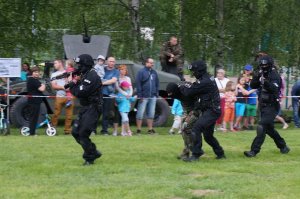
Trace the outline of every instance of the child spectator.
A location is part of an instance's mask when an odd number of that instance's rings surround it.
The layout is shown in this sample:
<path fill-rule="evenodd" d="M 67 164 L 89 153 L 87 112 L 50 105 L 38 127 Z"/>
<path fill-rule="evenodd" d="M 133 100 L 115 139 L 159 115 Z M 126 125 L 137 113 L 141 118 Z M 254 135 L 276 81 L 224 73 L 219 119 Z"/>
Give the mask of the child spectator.
<path fill-rule="evenodd" d="M 235 106 L 236 96 L 234 84 L 232 81 L 230 81 L 226 84 L 224 96 L 225 100 L 225 106 L 223 126 L 224 129 L 223 132 L 227 132 L 227 123 L 229 123 L 230 129 L 231 132 L 235 132 L 234 126 L 233 126 L 235 114 Z"/>
<path fill-rule="evenodd" d="M 176 99 L 175 98 L 172 106 L 172 110 L 171 111 L 174 116 L 174 121 L 172 126 L 170 130 L 169 129 L 169 134 L 171 135 L 175 134 L 174 130 L 177 129 L 178 129 L 178 132 L 180 135 L 181 131 L 181 127 L 183 112 L 183 108 L 181 103 L 180 100 Z"/>
<path fill-rule="evenodd" d="M 238 83 L 236 87 L 236 92 L 237 100 L 235 106 L 236 121 L 234 127 L 235 130 L 240 130 L 240 122 L 241 122 L 245 112 L 246 106 L 246 94 L 248 93 L 246 89 L 245 90 L 245 85 L 246 81 L 245 77 L 241 76 L 238 79 Z"/>
<path fill-rule="evenodd" d="M 120 92 L 124 94 L 125 95 L 127 95 L 127 97 L 131 97 L 133 93 L 133 89 L 131 85 L 131 79 L 128 75 L 127 77 L 128 73 L 127 66 L 125 65 L 121 65 L 118 67 L 120 74 L 118 81 L 117 81 L 115 86 L 116 86 L 117 93 L 118 92 Z M 123 81 L 127 81 L 130 85 L 129 92 L 124 92 L 119 86 Z"/>
<path fill-rule="evenodd" d="M 250 86 L 251 76 L 251 74 L 246 74 L 242 75 L 244 76 L 246 82 L 245 85 L 245 89 L 248 91 L 243 93 L 247 96 L 246 101 L 246 108 L 244 116 L 244 121 L 243 130 L 254 130 L 254 125 L 257 109 L 257 96 L 256 89 L 252 89 Z"/>
<path fill-rule="evenodd" d="M 40 71 L 39 67 L 36 66 L 32 68 L 32 76 L 27 79 L 27 87 L 28 95 L 35 96 L 41 96 L 44 94 L 41 92 L 45 91 L 45 85 L 41 83 L 38 79 L 40 76 Z M 35 132 L 39 116 L 40 108 L 40 106 L 43 100 L 41 97 L 30 97 L 32 98 L 28 98 L 28 105 L 29 103 L 31 113 L 29 121 L 30 135 L 31 136 L 35 136 L 36 134 L 36 132 Z"/>
<path fill-rule="evenodd" d="M 116 101 L 118 106 L 118 109 L 120 113 L 122 120 L 122 131 L 121 135 L 124 136 L 132 136 L 132 132 L 131 132 L 129 124 L 129 120 L 128 113 L 130 112 L 131 104 L 132 103 L 135 101 L 136 97 L 128 97 L 130 90 L 131 85 L 129 82 L 125 81 L 123 81 L 120 85 L 120 89 L 122 89 L 122 92 L 119 92 L 116 97 Z M 124 96 L 124 93 L 128 93 L 126 94 Z"/>
<path fill-rule="evenodd" d="M 105 80 L 103 79 L 105 74 L 105 69 L 106 65 L 104 64 L 105 62 L 105 57 L 103 55 L 99 55 L 97 58 L 97 63 L 94 67 L 94 68 L 98 75 L 101 79 L 101 81 Z"/>
<path fill-rule="evenodd" d="M 73 60 L 70 59 L 66 61 L 66 72 L 73 72 L 75 71 L 74 64 L 75 64 Z M 68 100 L 67 101 L 65 107 L 70 107 L 72 104 L 72 99 L 73 97 L 69 89 L 67 90 L 66 91 L 66 96 Z"/>

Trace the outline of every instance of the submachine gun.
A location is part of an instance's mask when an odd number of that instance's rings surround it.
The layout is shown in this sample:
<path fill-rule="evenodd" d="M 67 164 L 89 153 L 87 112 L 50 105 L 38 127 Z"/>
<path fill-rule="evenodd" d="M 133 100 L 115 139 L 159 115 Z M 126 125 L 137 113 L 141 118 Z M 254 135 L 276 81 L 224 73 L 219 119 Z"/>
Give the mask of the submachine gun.
<path fill-rule="evenodd" d="M 66 78 L 70 76 L 72 73 L 72 77 L 76 76 L 80 76 L 81 74 L 81 72 L 77 69 L 76 69 L 72 72 L 65 72 L 60 75 L 57 76 L 50 79 L 50 81 L 58 80 L 61 79 Z"/>

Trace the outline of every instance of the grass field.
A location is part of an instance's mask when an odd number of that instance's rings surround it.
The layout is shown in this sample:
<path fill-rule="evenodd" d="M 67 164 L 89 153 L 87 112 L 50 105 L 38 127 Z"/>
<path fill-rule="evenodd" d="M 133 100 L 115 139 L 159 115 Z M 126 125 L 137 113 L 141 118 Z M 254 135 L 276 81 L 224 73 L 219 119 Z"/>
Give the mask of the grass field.
<path fill-rule="evenodd" d="M 205 156 L 197 163 L 186 163 L 176 159 L 177 154 L 181 151 L 182 141 L 180 135 L 172 136 L 167 135 L 168 128 L 156 128 L 160 135 L 150 136 L 146 135 L 130 137 L 92 136 L 92 138 L 104 155 L 94 165 L 87 167 L 80 166 L 84 162 L 81 158 L 82 150 L 70 136 L 61 135 L 53 137 L 49 137 L 42 135 L 35 137 L 23 137 L 17 134 L 17 129 L 13 130 L 12 136 L 0 136 L 0 183 L 0 199 L 11 198 L 77 198 L 83 199 L 96 198 L 152 198 L 157 199 L 206 198 L 300 198 L 300 162 L 299 129 L 291 129 L 281 132 L 291 149 L 289 155 L 281 155 L 271 139 L 267 138 L 262 151 L 256 158 L 250 159 L 244 158 L 242 152 L 248 149 L 255 133 L 254 131 L 246 131 L 239 133 L 215 133 L 227 154 L 227 160 L 215 160 L 211 148 L 204 144 Z M 43 130 L 38 130 L 41 135 Z"/>

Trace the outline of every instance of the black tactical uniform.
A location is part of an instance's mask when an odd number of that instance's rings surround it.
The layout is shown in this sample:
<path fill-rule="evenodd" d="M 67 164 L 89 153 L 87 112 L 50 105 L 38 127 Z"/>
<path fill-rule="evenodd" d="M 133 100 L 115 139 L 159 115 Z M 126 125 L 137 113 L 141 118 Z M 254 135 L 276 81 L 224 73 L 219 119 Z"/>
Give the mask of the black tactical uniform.
<path fill-rule="evenodd" d="M 96 148 L 96 146 L 89 138 L 92 131 L 96 129 L 98 118 L 100 117 L 102 104 L 101 81 L 94 69 L 92 69 L 94 62 L 90 55 L 83 54 L 78 57 L 75 61 L 79 66 L 78 67 L 82 76 L 80 81 L 76 83 L 71 82 L 64 87 L 70 87 L 70 90 L 73 95 L 78 98 L 82 107 L 81 107 L 77 118 L 74 122 L 74 125 L 72 130 L 72 134 L 75 139 L 82 147 L 84 151 L 83 158 L 85 161 L 84 165 L 88 165 L 93 164 L 95 159 L 100 158 L 101 154 Z"/>
<path fill-rule="evenodd" d="M 244 155 L 248 157 L 253 157 L 260 152 L 263 143 L 267 134 L 273 139 L 276 145 L 280 150 L 284 154 L 290 151 L 285 141 L 274 128 L 274 120 L 279 110 L 279 95 L 281 83 L 281 79 L 273 64 L 273 60 L 269 55 L 265 55 L 260 58 L 259 63 L 260 71 L 255 73 L 253 78 L 250 84 L 251 88 L 258 89 L 258 98 L 260 114 L 260 119 L 259 123 L 257 127 L 257 135 L 253 141 L 251 147 L 251 151 L 245 151 Z"/>
<path fill-rule="evenodd" d="M 200 110 L 202 114 L 195 123 L 192 129 L 193 145 L 191 149 L 192 153 L 191 157 L 184 161 L 197 161 L 202 154 L 202 132 L 206 142 L 212 147 L 218 159 L 225 158 L 224 152 L 222 148 L 217 140 L 214 136 L 214 128 L 216 120 L 218 119 L 221 113 L 219 92 L 216 84 L 214 78 L 209 75 L 206 70 L 206 63 L 202 61 L 197 61 L 191 64 L 190 69 L 193 73 L 193 75 L 198 79 L 192 85 L 188 85 L 180 86 L 180 90 L 183 95 L 187 97 L 191 97 L 197 99 L 195 106 L 195 110 Z"/>
<path fill-rule="evenodd" d="M 183 107 L 184 113 L 182 124 L 181 133 L 184 143 L 184 147 L 181 154 L 178 157 L 178 159 L 182 159 L 183 160 L 189 158 L 190 154 L 190 149 L 193 145 L 192 134 L 192 128 L 194 124 L 198 119 L 200 114 L 200 110 L 194 110 L 194 104 L 195 100 L 192 98 L 183 96 L 178 88 L 182 85 L 188 84 L 186 85 L 190 85 L 193 83 L 187 82 L 181 82 L 177 84 L 175 83 L 169 83 L 167 86 L 166 90 L 168 93 L 169 97 L 180 100 Z M 204 154 L 204 152 L 201 153 Z"/>

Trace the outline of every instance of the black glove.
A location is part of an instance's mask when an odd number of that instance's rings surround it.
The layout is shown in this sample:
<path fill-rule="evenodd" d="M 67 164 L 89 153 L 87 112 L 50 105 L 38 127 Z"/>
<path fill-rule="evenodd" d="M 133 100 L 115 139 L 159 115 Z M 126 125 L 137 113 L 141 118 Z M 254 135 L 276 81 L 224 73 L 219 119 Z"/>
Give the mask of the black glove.
<path fill-rule="evenodd" d="M 76 84 L 73 82 L 68 82 L 68 83 L 64 85 L 65 90 L 66 89 L 71 88 Z"/>

